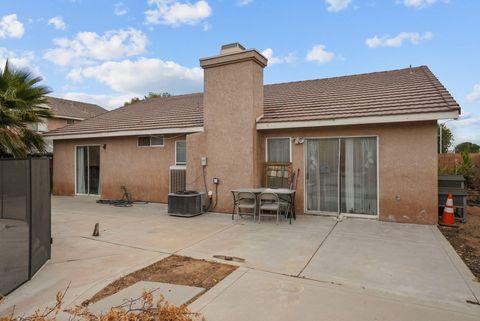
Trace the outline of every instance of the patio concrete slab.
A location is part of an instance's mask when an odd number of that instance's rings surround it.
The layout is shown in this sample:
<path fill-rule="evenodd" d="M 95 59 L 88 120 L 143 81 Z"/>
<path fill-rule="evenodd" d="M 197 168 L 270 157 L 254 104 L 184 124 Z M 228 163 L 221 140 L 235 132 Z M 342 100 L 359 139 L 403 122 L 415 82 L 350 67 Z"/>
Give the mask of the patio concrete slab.
<path fill-rule="evenodd" d="M 153 298 L 153 302 L 157 302 L 162 297 L 168 302 L 176 306 L 180 306 L 205 290 L 204 288 L 180 285 L 157 282 L 140 281 L 124 289 L 89 306 L 89 311 L 96 315 L 104 314 L 114 307 L 129 303 L 130 300 L 141 297 L 144 292 L 152 292 Z M 131 307 L 133 309 L 141 308 L 142 305 L 140 301 L 136 301 Z"/>
<path fill-rule="evenodd" d="M 473 306 L 462 308 L 445 304 L 440 307 L 429 304 L 417 299 L 412 300 L 368 290 L 340 285 L 335 285 L 254 270 L 250 270 L 239 275 L 230 275 L 234 279 L 227 278 L 218 285 L 222 290 L 210 296 L 208 292 L 191 305 L 192 310 L 201 313 L 208 321 L 263 320 L 287 321 L 294 320 L 330 321 L 371 320 L 385 320 L 394 321 L 398 320 L 421 321 L 428 320 L 445 321 L 478 320 L 480 316 L 480 309 Z M 229 285 L 223 287 L 224 282 Z"/>
<path fill-rule="evenodd" d="M 147 266 L 173 253 L 211 260 L 214 254 L 242 257 L 247 261 L 240 268 L 199 298 L 192 306 L 204 312 L 208 320 L 269 319 L 341 320 L 346 319 L 371 320 L 377 317 L 381 319 L 470 320 L 472 315 L 480 317 L 480 307 L 465 303 L 465 299 L 479 297 L 479 283 L 472 282 L 473 276 L 450 245 L 435 227 L 381 222 L 370 220 L 349 219 L 338 223 L 331 218 L 302 215 L 290 225 L 285 221 L 277 225 L 272 219 L 259 224 L 248 220 L 232 221 L 230 215 L 208 214 L 189 219 L 167 216 L 165 204 L 136 204 L 132 207 L 125 208 L 96 204 L 94 199 L 87 197 L 52 197 L 52 216 L 53 232 L 52 259 L 40 270 L 34 278 L 9 295 L 6 302 L 0 309 L 0 314 L 14 305 L 19 313 L 26 313 L 53 303 L 56 292 L 70 285 L 65 302 L 67 307 L 79 304 L 119 277 Z M 96 221 L 100 223 L 101 237 L 90 237 Z M 307 279 L 297 278 L 299 274 Z"/>
<path fill-rule="evenodd" d="M 334 219 L 323 217 L 302 217 L 291 225 L 286 222 L 277 225 L 272 221 L 266 221 L 259 224 L 248 220 L 241 220 L 240 223 L 229 229 L 218 233 L 207 239 L 179 252 L 178 254 L 197 258 L 212 259 L 213 255 L 223 255 L 239 257 L 245 259 L 245 266 L 256 269 L 291 275 L 297 275 L 304 267 L 321 242 L 323 241 L 335 224 Z"/>
<path fill-rule="evenodd" d="M 468 300 L 476 301 L 475 297 L 435 236 L 432 230 L 436 227 L 361 220 L 357 219 L 350 219 L 337 224 L 329 237 L 320 248 L 301 275 L 310 279 L 335 282 L 384 291 L 390 293 L 436 301 L 464 303 Z"/>
<path fill-rule="evenodd" d="M 219 231 L 233 227 L 234 223 L 227 220 L 220 214 L 207 214 L 191 218 L 170 217 L 165 213 L 159 213 L 158 216 L 128 224 L 128 228 L 125 226 L 111 227 L 107 224 L 101 225 L 108 229 L 101 232 L 100 237 L 94 239 L 116 244 L 169 253 L 174 253 L 194 244 L 213 235 Z"/>
<path fill-rule="evenodd" d="M 58 291 L 63 291 L 68 288 L 64 302 L 65 307 L 82 295 L 91 288 L 99 284 L 103 287 L 108 284 L 107 280 L 114 276 L 118 278 L 137 269 L 166 257 L 168 255 L 129 249 L 125 249 L 123 253 L 94 258 L 90 258 L 59 263 L 48 262 L 34 278 L 7 296 L 5 304 L 0 309 L 0 313 L 11 310 L 14 305 L 17 312 L 26 313 L 33 312 L 36 308 L 51 306 L 55 301 L 55 296 Z"/>

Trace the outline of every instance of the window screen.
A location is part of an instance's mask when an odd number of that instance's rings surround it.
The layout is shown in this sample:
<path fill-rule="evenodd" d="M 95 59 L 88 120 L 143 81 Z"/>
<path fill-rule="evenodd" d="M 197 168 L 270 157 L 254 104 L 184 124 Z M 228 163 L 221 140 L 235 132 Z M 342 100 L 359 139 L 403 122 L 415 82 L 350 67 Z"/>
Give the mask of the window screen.
<path fill-rule="evenodd" d="M 290 162 L 290 138 L 272 138 L 267 140 L 267 162 L 282 163 L 286 163 Z"/>
<path fill-rule="evenodd" d="M 150 146 L 150 137 L 146 136 L 144 137 L 138 137 L 138 146 Z"/>
<path fill-rule="evenodd" d="M 150 142 L 151 146 L 163 146 L 164 144 L 164 137 L 162 136 L 151 136 L 150 138 Z"/>
<path fill-rule="evenodd" d="M 176 144 L 176 165 L 185 165 L 186 163 L 186 141 L 177 141 Z"/>

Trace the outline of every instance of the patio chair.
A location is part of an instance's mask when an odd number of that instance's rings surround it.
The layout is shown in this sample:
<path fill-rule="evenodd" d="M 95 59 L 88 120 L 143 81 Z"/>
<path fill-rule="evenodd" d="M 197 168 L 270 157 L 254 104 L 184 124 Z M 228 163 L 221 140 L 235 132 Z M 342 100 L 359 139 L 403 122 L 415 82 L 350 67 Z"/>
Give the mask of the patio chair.
<path fill-rule="evenodd" d="M 290 218 L 291 221 L 292 211 L 292 204 L 293 200 L 289 198 L 293 198 L 293 195 L 289 195 L 284 197 L 288 197 L 288 199 L 284 198 L 279 196 L 280 212 L 281 214 L 285 216 L 286 219 Z"/>
<path fill-rule="evenodd" d="M 257 207 L 256 196 L 254 193 L 248 192 L 241 192 L 237 194 L 236 205 L 236 209 L 237 219 L 243 215 L 241 214 L 246 214 L 241 212 L 242 208 L 244 210 L 252 210 L 253 212 L 253 220 L 255 221 L 256 217 Z"/>
<path fill-rule="evenodd" d="M 270 192 L 264 192 L 266 193 L 261 193 L 259 197 L 259 224 L 262 216 L 276 216 L 277 220 L 276 223 L 278 224 L 279 219 L 280 215 L 280 203 L 278 195 L 274 193 Z"/>

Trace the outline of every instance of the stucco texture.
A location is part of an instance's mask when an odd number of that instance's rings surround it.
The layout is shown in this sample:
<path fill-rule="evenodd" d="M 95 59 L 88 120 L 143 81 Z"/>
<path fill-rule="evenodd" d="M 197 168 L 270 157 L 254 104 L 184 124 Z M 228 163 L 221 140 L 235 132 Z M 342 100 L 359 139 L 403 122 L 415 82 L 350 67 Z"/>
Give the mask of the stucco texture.
<path fill-rule="evenodd" d="M 187 136 L 187 153 L 189 157 L 187 164 L 187 185 L 189 189 L 205 190 L 200 157 L 207 156 L 207 165 L 204 170 L 208 190 L 216 191 L 216 187 L 212 184 L 212 180 L 215 176 L 221 180 L 218 186 L 218 198 L 214 198 L 217 206 L 211 210 L 222 212 L 228 212 L 232 210 L 231 188 L 259 186 L 261 178 L 258 161 L 258 154 L 261 150 L 256 129 L 256 118 L 262 114 L 263 106 L 263 67 L 251 59 L 233 64 L 228 64 L 205 69 L 204 92 L 204 122 L 205 132 Z"/>
<path fill-rule="evenodd" d="M 100 145 L 100 190 L 102 198 L 117 199 L 122 196 L 121 186 L 126 186 L 134 199 L 138 200 L 160 202 L 167 202 L 169 189 L 169 167 L 175 164 L 175 140 L 185 140 L 185 135 L 165 136 L 164 147 L 137 147 L 137 137 L 125 137 L 77 140 L 54 140 L 54 149 L 53 194 L 58 195 L 75 195 L 75 145 Z"/>
<path fill-rule="evenodd" d="M 61 128 L 67 125 L 67 120 L 62 118 L 49 118 L 47 122 L 47 127 L 49 132 L 50 131 Z"/>
<path fill-rule="evenodd" d="M 437 200 L 437 178 L 436 121 L 376 125 L 344 126 L 309 129 L 265 131 L 261 133 L 263 141 L 269 137 L 303 137 L 308 138 L 358 136 L 378 135 L 378 157 L 379 189 L 378 193 L 379 201 L 379 219 L 385 221 L 427 224 L 436 224 L 438 215 Z M 304 151 L 304 144 L 292 144 L 292 160 L 294 169 L 300 168 L 301 173 L 299 177 L 296 196 L 296 207 L 297 213 L 304 213 L 304 176 L 305 172 Z"/>

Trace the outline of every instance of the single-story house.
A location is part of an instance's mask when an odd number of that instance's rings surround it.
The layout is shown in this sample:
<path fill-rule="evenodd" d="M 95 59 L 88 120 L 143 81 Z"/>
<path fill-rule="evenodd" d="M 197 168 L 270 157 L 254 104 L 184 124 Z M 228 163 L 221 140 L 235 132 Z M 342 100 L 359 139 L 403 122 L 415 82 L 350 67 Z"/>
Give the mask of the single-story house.
<path fill-rule="evenodd" d="M 219 178 L 215 212 L 232 212 L 232 188 L 257 187 L 288 182 L 292 172 L 297 172 L 296 213 L 347 215 L 399 222 L 435 224 L 437 220 L 437 120 L 458 118 L 460 106 L 426 66 L 340 77 L 263 85 L 263 72 L 268 60 L 255 49 L 246 49 L 237 43 L 223 46 L 220 55 L 199 59 L 204 72 L 204 92 L 145 100 L 48 133 L 48 137 L 54 140 L 54 164 L 53 193 L 59 195 L 94 194 L 106 198 L 119 198 L 122 194 L 120 186 L 126 186 L 136 200 L 165 202 L 172 187 L 172 173 L 179 169 L 185 171 L 185 188 L 189 190 L 215 190 L 212 179 Z"/>

